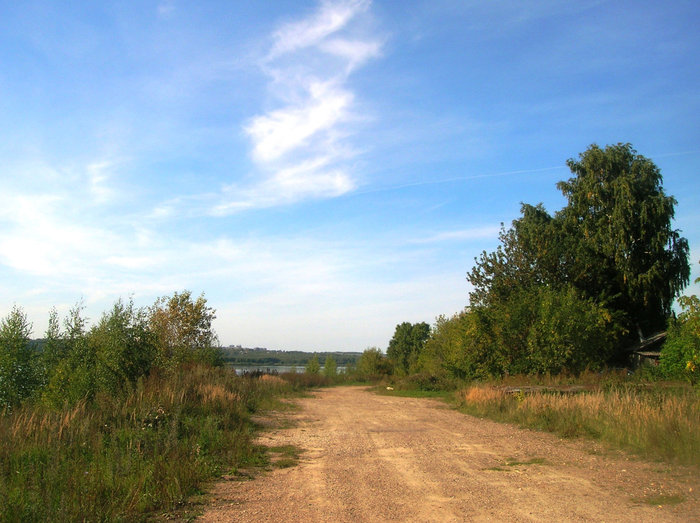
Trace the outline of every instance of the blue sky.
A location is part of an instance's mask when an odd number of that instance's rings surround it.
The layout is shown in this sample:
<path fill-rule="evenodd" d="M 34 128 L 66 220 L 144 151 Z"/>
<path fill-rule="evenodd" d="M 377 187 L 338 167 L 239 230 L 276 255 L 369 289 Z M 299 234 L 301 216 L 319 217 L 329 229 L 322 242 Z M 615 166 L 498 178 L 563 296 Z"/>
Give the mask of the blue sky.
<path fill-rule="evenodd" d="M 244 2 L 243 1 L 0 2 L 0 315 L 16 304 L 23 307 L 41 337 L 52 305 L 63 314 L 80 299 L 93 322 L 121 296 L 149 306 L 157 297 L 185 289 L 204 294 L 217 312 L 215 327 L 223 344 L 306 350 L 354 350 L 387 345 L 397 322 L 433 321 L 440 314 L 451 315 L 467 305 L 468 286 L 465 277 L 479 252 L 496 248 L 499 225 L 517 218 L 521 202 L 542 203 L 553 213 L 565 203 L 554 184 L 570 175 L 564 163 L 593 144 L 628 142 L 662 169 L 665 190 L 678 199 L 675 225 L 690 242 L 694 278 L 700 276 L 700 127 L 698 2 L 516 1 L 419 0 L 408 2 L 379 0 Z"/>

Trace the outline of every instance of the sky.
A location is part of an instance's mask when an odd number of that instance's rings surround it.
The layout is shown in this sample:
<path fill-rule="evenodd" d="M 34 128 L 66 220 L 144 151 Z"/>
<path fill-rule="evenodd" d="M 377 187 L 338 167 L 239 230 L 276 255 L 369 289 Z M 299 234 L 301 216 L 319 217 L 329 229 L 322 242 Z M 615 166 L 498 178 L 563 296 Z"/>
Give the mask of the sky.
<path fill-rule="evenodd" d="M 677 199 L 675 226 L 690 243 L 693 280 L 700 277 L 700 31 L 700 5 L 695 1 L 562 1 L 376 0 L 48 2 L 0 0 L 0 316 L 20 305 L 33 323 L 33 336 L 42 337 L 52 306 L 62 315 L 79 302 L 92 323 L 118 299 L 133 299 L 138 307 L 185 289 L 204 295 L 217 316 L 214 326 L 221 343 L 274 349 L 360 351 L 373 345 L 385 349 L 398 322 L 434 322 L 438 315 L 453 315 L 469 304 L 467 274 L 480 252 L 497 248 L 499 227 L 518 217 L 521 203 L 542 204 L 552 213 L 566 204 L 555 183 L 571 176 L 566 164 L 593 144 L 629 143 L 661 168 L 665 191 Z M 700 293 L 695 283 L 686 292 Z"/>

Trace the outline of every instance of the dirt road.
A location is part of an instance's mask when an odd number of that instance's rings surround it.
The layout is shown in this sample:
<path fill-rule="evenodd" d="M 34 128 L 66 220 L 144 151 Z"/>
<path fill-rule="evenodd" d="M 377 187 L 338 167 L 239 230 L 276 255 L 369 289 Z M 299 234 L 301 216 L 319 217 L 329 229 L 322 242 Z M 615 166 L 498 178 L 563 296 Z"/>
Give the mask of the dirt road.
<path fill-rule="evenodd" d="M 599 444 L 568 440 L 464 415 L 435 400 L 381 396 L 357 387 L 323 389 L 310 398 L 300 400 L 301 411 L 287 416 L 292 419 L 292 428 L 278 428 L 264 434 L 260 443 L 271 446 L 292 444 L 304 449 L 299 465 L 262 474 L 252 481 L 224 481 L 215 486 L 212 502 L 201 521 L 372 521 L 700 521 L 700 480 L 697 470 L 643 462 L 601 449 Z"/>

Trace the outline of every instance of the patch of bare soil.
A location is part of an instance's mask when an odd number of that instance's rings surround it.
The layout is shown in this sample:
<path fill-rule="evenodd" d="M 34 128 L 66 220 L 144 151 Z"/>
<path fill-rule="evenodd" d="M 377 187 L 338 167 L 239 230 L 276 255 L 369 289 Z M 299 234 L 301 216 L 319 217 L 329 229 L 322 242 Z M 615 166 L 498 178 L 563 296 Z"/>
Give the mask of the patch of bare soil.
<path fill-rule="evenodd" d="M 251 481 L 222 481 L 214 487 L 211 503 L 200 520 L 216 522 L 227 521 L 553 521 L 700 521 L 699 470 L 647 462 L 604 450 L 598 443 L 560 439 L 555 436 L 464 415 L 435 400 L 376 395 L 361 387 L 342 387 L 320 390 L 310 398 L 299 400 L 301 411 L 289 413 L 293 427 L 273 429 L 261 437 L 260 443 L 270 446 L 294 445 L 304 450 L 297 466 L 264 473 Z"/>

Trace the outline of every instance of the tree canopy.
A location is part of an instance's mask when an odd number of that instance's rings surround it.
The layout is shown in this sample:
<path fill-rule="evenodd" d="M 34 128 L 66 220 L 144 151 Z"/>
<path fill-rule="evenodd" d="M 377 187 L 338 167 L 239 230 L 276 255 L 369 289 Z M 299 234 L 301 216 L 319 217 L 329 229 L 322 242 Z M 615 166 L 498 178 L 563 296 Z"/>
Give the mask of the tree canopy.
<path fill-rule="evenodd" d="M 408 373 L 412 366 L 416 364 L 418 357 L 426 342 L 430 334 L 430 325 L 424 322 L 413 324 L 408 322 L 404 322 L 396 326 L 395 332 L 389 344 L 387 351 L 387 356 L 393 363 L 396 369 L 401 372 Z"/>
<path fill-rule="evenodd" d="M 552 216 L 540 205 L 523 204 L 521 217 L 513 221 L 510 229 L 503 228 L 500 234 L 501 245 L 492 253 L 483 252 L 467 277 L 473 288 L 470 297 L 470 307 L 493 308 L 515 306 L 511 297 L 528 289 L 549 289 L 560 294 L 546 299 L 551 303 L 574 303 L 581 300 L 600 325 L 608 321 L 608 339 L 600 342 L 619 344 L 620 339 L 646 335 L 665 328 L 673 300 L 689 281 L 688 242 L 671 226 L 676 200 L 665 194 L 659 169 L 652 161 L 638 154 L 629 143 L 602 147 L 592 145 L 576 159 L 567 161 L 573 177 L 556 185 L 567 199 L 567 205 Z M 522 335 L 528 335 L 529 324 L 525 322 Z M 537 320 L 550 321 L 550 317 Z"/>

